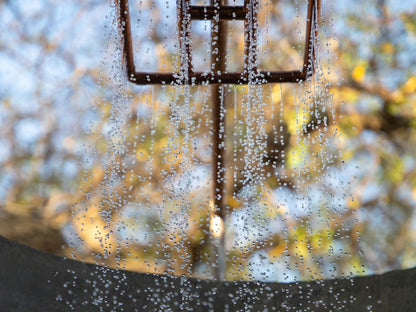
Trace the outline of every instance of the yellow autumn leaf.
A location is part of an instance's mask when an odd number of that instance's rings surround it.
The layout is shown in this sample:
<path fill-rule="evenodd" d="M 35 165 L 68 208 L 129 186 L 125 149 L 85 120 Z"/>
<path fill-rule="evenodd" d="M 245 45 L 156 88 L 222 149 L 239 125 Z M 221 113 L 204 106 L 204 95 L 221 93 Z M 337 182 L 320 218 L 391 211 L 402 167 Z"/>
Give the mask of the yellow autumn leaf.
<path fill-rule="evenodd" d="M 137 179 L 137 175 L 132 169 L 131 171 L 127 173 L 125 179 L 125 183 L 128 185 L 133 185 Z"/>
<path fill-rule="evenodd" d="M 112 234 L 111 235 L 112 231 L 107 222 L 102 218 L 101 213 L 100 206 L 96 204 L 92 204 L 87 209 L 76 212 L 76 218 L 73 219 L 73 223 L 75 230 L 77 234 L 82 240 L 87 248 L 91 250 L 100 251 L 105 250 L 110 251 L 114 251 L 117 246 L 117 242 Z"/>
<path fill-rule="evenodd" d="M 232 196 L 229 196 L 231 197 L 227 200 L 227 205 L 231 208 L 233 208 L 231 209 L 237 208 L 241 206 L 241 204 L 237 199 Z"/>
<path fill-rule="evenodd" d="M 364 65 L 360 64 L 355 67 L 352 72 L 352 77 L 355 81 L 360 82 L 362 82 L 364 80 L 365 76 L 365 70 L 366 72 Z"/>
<path fill-rule="evenodd" d="M 90 172 L 90 174 L 87 181 L 86 179 L 82 185 L 85 186 L 98 185 L 104 177 L 104 171 L 102 167 L 98 166 L 94 166 Z"/>
<path fill-rule="evenodd" d="M 361 204 L 359 200 L 358 199 L 354 199 L 350 198 L 347 202 L 348 207 L 352 210 L 356 210 L 360 208 L 360 204 Z"/>
<path fill-rule="evenodd" d="M 308 148 L 305 142 L 300 142 L 289 151 L 289 157 L 287 161 L 288 168 L 296 168 L 302 166 L 302 164 L 305 160 L 307 153 Z"/>
<path fill-rule="evenodd" d="M 299 256 L 303 256 L 304 258 L 308 258 L 310 251 L 309 253 L 308 247 L 305 241 L 303 239 L 302 241 L 298 241 L 298 242 L 294 244 L 294 246 L 295 256 L 296 254 Z"/>
<path fill-rule="evenodd" d="M 136 159 L 139 161 L 146 161 L 148 157 L 148 151 L 145 149 L 137 149 L 136 154 Z"/>
<path fill-rule="evenodd" d="M 393 45 L 389 42 L 384 42 L 386 43 L 383 43 L 382 47 L 382 51 L 385 53 L 389 54 L 393 54 L 395 49 Z"/>
<path fill-rule="evenodd" d="M 412 76 L 414 77 L 409 78 L 403 86 L 402 89 L 403 92 L 407 94 L 413 93 L 416 89 L 416 76 Z"/>
<path fill-rule="evenodd" d="M 162 137 L 156 144 L 156 149 L 160 150 L 166 148 L 168 144 L 169 138 L 167 137 Z"/>
<path fill-rule="evenodd" d="M 284 244 L 278 244 L 277 246 L 273 248 L 268 251 L 268 256 L 270 260 L 273 260 L 279 257 L 285 251 L 286 247 Z"/>
<path fill-rule="evenodd" d="M 272 98 L 274 103 L 279 103 L 281 100 L 282 91 L 281 86 L 280 84 L 275 84 L 272 89 Z"/>

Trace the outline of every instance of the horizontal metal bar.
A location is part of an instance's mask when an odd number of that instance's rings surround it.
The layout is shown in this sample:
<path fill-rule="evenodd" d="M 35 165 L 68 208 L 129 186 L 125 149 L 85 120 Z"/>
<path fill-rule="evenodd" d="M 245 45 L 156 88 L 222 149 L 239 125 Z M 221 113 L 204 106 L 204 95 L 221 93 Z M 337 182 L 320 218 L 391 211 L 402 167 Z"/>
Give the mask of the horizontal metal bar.
<path fill-rule="evenodd" d="M 130 82 L 140 85 L 156 84 L 173 85 L 181 85 L 188 84 L 192 85 L 213 84 L 217 83 L 224 84 L 237 84 L 242 85 L 250 83 L 258 84 L 273 83 L 293 83 L 301 81 L 306 78 L 304 73 L 298 70 L 292 71 L 262 71 L 249 77 L 247 73 L 224 73 L 220 74 L 197 72 L 191 73 L 189 80 L 177 73 L 152 73 L 136 72 L 129 78 Z"/>
<path fill-rule="evenodd" d="M 246 18 L 247 10 L 244 6 L 221 6 L 219 9 L 214 6 L 190 6 L 189 11 L 192 20 L 202 20 L 206 19 L 209 20 L 214 19 L 218 14 L 220 20 L 243 20 Z"/>

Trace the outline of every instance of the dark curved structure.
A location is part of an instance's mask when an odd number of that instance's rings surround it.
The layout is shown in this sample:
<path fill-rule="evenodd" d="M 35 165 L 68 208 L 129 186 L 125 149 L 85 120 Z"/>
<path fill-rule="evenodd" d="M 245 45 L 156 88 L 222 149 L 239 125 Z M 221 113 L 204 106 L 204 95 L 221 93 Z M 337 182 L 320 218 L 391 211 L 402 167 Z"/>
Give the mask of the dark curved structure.
<path fill-rule="evenodd" d="M 169 276 L 136 273 L 127 271 L 115 270 L 63 258 L 38 251 L 0 236 L 0 312 L 21 312 L 106 311 L 258 311 L 362 311 L 385 312 L 400 311 L 409 312 L 416 311 L 416 268 L 391 272 L 381 275 L 354 278 L 291 283 L 229 282 L 216 282 Z"/>

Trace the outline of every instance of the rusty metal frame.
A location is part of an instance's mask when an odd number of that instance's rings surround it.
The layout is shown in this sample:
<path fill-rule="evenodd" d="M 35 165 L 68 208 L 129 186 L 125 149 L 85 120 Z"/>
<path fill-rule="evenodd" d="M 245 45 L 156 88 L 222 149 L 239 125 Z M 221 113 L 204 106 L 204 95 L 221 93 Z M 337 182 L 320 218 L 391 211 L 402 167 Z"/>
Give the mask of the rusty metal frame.
<path fill-rule="evenodd" d="M 181 56 L 181 67 L 179 73 L 141 72 L 137 71 L 134 62 L 134 57 L 128 0 L 118 0 L 120 17 L 119 24 L 123 41 L 123 57 L 126 61 L 127 75 L 129 81 L 138 85 L 163 84 L 183 85 L 188 84 L 194 85 L 203 84 L 246 84 L 250 82 L 255 83 L 293 83 L 305 80 L 313 73 L 313 62 L 315 58 L 315 39 L 317 35 L 317 25 L 320 9 L 320 0 L 309 0 L 307 14 L 306 33 L 303 65 L 301 70 L 279 71 L 260 71 L 255 68 L 248 68 L 249 61 L 248 52 L 250 47 L 256 47 L 257 35 L 252 28 L 253 23 L 248 22 L 249 19 L 255 20 L 253 4 L 259 0 L 245 0 L 244 6 L 202 6 L 190 5 L 190 0 L 177 0 L 178 21 L 180 46 L 184 52 Z M 245 20 L 245 54 L 244 69 L 243 73 L 231 72 L 194 72 L 192 66 L 192 54 L 189 40 L 192 20 L 212 20 L 217 17 L 221 20 Z"/>

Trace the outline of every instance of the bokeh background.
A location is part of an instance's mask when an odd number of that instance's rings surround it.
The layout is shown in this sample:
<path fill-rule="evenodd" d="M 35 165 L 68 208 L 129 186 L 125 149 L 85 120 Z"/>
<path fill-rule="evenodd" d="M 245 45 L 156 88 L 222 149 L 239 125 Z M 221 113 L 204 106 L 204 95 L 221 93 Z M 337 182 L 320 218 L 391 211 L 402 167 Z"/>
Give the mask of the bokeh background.
<path fill-rule="evenodd" d="M 127 83 L 122 73 L 121 55 L 115 5 L 112 1 L 0 0 L 0 234 L 41 250 L 86 261 L 143 272 L 166 273 L 211 278 L 213 258 L 209 227 L 211 221 L 210 140 L 210 89 L 206 87 L 138 87 Z M 342 1 L 323 1 L 316 72 L 311 81 L 300 85 L 279 85 L 226 87 L 227 139 L 227 199 L 228 215 L 226 225 L 227 279 L 289 281 L 377 273 L 416 265 L 416 5 L 415 1 Z M 178 68 L 175 1 L 131 1 L 137 66 L 144 70 L 170 71 Z M 261 67 L 269 69 L 299 68 L 304 44 L 305 1 L 263 1 L 259 15 Z M 209 22 L 195 22 L 192 40 L 196 67 L 206 71 L 210 55 Z M 229 28 L 228 70 L 240 70 L 244 47 L 242 25 L 233 21 Z"/>

